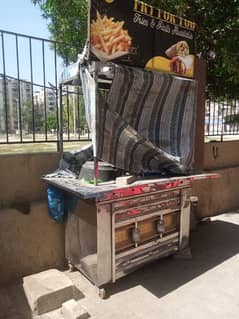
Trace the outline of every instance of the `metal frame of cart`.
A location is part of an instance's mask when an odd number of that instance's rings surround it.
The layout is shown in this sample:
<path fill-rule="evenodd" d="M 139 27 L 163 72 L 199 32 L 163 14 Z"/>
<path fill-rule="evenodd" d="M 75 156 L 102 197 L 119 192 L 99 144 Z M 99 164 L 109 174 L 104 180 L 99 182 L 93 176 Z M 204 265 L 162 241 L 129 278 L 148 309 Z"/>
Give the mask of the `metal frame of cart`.
<path fill-rule="evenodd" d="M 79 197 L 79 204 L 73 215 L 69 216 L 66 228 L 66 256 L 68 263 L 79 270 L 98 288 L 101 297 L 105 296 L 105 285 L 111 283 L 149 262 L 175 253 L 179 254 L 185 251 L 189 246 L 190 216 L 190 199 L 193 180 L 213 178 L 218 178 L 217 174 L 201 174 L 192 176 L 138 181 L 128 186 L 119 188 L 113 183 L 108 183 L 98 186 L 85 186 L 78 180 L 67 178 L 44 178 L 47 183 Z M 153 220 L 153 226 L 159 221 L 166 224 L 165 217 L 171 218 L 177 215 L 177 222 L 168 228 L 164 225 L 162 232 L 155 232 L 152 237 L 138 243 L 131 241 L 130 246 L 117 252 L 116 237 L 117 229 L 129 226 L 137 228 L 142 223 Z"/>

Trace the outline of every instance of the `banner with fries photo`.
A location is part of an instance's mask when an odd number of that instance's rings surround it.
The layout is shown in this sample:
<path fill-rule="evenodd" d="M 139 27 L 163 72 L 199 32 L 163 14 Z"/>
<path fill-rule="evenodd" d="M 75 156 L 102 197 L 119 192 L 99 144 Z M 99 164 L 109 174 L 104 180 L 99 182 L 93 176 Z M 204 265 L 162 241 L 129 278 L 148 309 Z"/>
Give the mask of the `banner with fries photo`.
<path fill-rule="evenodd" d="M 90 15 L 90 59 L 105 62 L 111 61 L 115 63 L 160 71 L 174 74 L 191 78 L 194 76 L 194 60 L 195 54 L 194 43 L 196 24 L 189 20 L 177 16 L 171 13 L 153 7 L 141 1 L 135 0 L 91 0 Z"/>

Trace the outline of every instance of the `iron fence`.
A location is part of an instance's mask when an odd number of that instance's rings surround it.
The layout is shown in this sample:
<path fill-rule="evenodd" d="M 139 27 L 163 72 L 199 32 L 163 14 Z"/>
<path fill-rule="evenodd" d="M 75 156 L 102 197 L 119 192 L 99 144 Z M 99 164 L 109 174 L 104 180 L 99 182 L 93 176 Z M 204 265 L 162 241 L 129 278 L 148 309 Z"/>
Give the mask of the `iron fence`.
<path fill-rule="evenodd" d="M 222 142 L 224 138 L 229 139 L 231 136 L 231 139 L 239 139 L 239 97 L 235 96 L 235 97 L 226 98 L 220 97 L 222 98 L 213 98 L 207 99 L 206 103 L 205 116 L 205 136 L 211 138 L 215 137 L 215 138 L 219 137 Z"/>
<path fill-rule="evenodd" d="M 60 122 L 62 126 L 61 136 L 65 142 L 89 140 L 90 138 L 85 116 L 84 105 L 81 88 L 77 87 L 64 86 L 61 91 L 58 89 L 60 76 L 66 66 L 64 62 L 57 54 L 57 50 L 58 42 L 32 36 L 0 30 L 0 144 L 33 143 L 57 143 L 59 150 L 60 128 Z M 205 117 L 205 137 L 220 137 L 222 141 L 225 136 L 239 137 L 239 98 L 237 92 L 234 97 L 216 98 L 208 98 L 206 102 Z M 59 119 L 59 101 L 61 101 L 63 111 Z"/>
<path fill-rule="evenodd" d="M 90 138 L 85 116 L 83 99 L 81 89 L 77 87 L 64 86 L 61 91 L 62 97 L 59 96 L 59 82 L 60 76 L 66 65 L 62 59 L 57 54 L 57 50 L 58 42 L 36 37 L 0 30 L 0 144 L 23 143 L 36 143 L 49 142 L 59 143 L 59 101 L 62 100 L 63 116 L 62 122 L 63 126 L 63 138 L 64 142 L 84 140 L 89 140 Z"/>

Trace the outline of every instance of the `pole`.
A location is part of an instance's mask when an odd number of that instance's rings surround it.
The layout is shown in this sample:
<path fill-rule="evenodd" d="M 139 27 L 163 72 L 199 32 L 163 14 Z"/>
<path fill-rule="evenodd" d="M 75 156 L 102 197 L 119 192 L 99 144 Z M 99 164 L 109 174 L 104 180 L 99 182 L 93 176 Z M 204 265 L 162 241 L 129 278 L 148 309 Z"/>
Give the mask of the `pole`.
<path fill-rule="evenodd" d="M 204 163 L 204 133 L 205 111 L 205 104 L 206 98 L 205 94 L 206 80 L 206 64 L 204 60 L 202 59 L 196 58 L 195 65 L 195 78 L 198 82 L 197 95 L 197 102 L 196 121 L 196 125 L 195 148 L 195 157 L 194 168 L 197 169 L 203 169 Z"/>
<path fill-rule="evenodd" d="M 76 88 L 74 88 L 73 99 L 73 128 L 74 138 L 76 138 Z"/>
<path fill-rule="evenodd" d="M 97 66 L 97 62 L 95 62 L 94 65 L 94 71 L 93 76 L 95 83 L 95 89 L 94 104 L 94 108 L 93 113 L 94 119 L 92 123 L 94 126 L 92 129 L 92 131 L 95 136 L 93 136 L 93 145 L 94 163 L 94 185 L 97 186 L 98 184 L 99 171 L 97 155 L 97 151 L 96 134 L 97 136 L 96 129 L 96 113 L 98 102 L 98 85 Z"/>
<path fill-rule="evenodd" d="M 59 87 L 59 113 L 58 124 L 58 151 L 60 155 L 60 158 L 63 158 L 63 115 L 62 98 L 62 84 L 60 84 Z"/>

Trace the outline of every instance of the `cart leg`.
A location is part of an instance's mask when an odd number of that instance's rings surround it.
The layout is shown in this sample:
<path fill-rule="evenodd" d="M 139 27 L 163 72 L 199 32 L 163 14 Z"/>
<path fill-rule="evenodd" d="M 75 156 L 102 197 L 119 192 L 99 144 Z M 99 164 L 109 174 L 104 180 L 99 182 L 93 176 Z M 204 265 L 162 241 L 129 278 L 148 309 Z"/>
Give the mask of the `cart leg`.
<path fill-rule="evenodd" d="M 192 255 L 190 247 L 187 247 L 179 251 L 173 255 L 173 258 L 178 259 L 190 260 L 192 259 Z"/>
<path fill-rule="evenodd" d="M 70 272 L 76 271 L 77 269 L 69 260 L 68 262 L 68 268 Z"/>
<path fill-rule="evenodd" d="M 105 288 L 101 287 L 96 287 L 96 290 L 98 295 L 101 299 L 105 299 L 106 297 L 106 292 Z"/>

